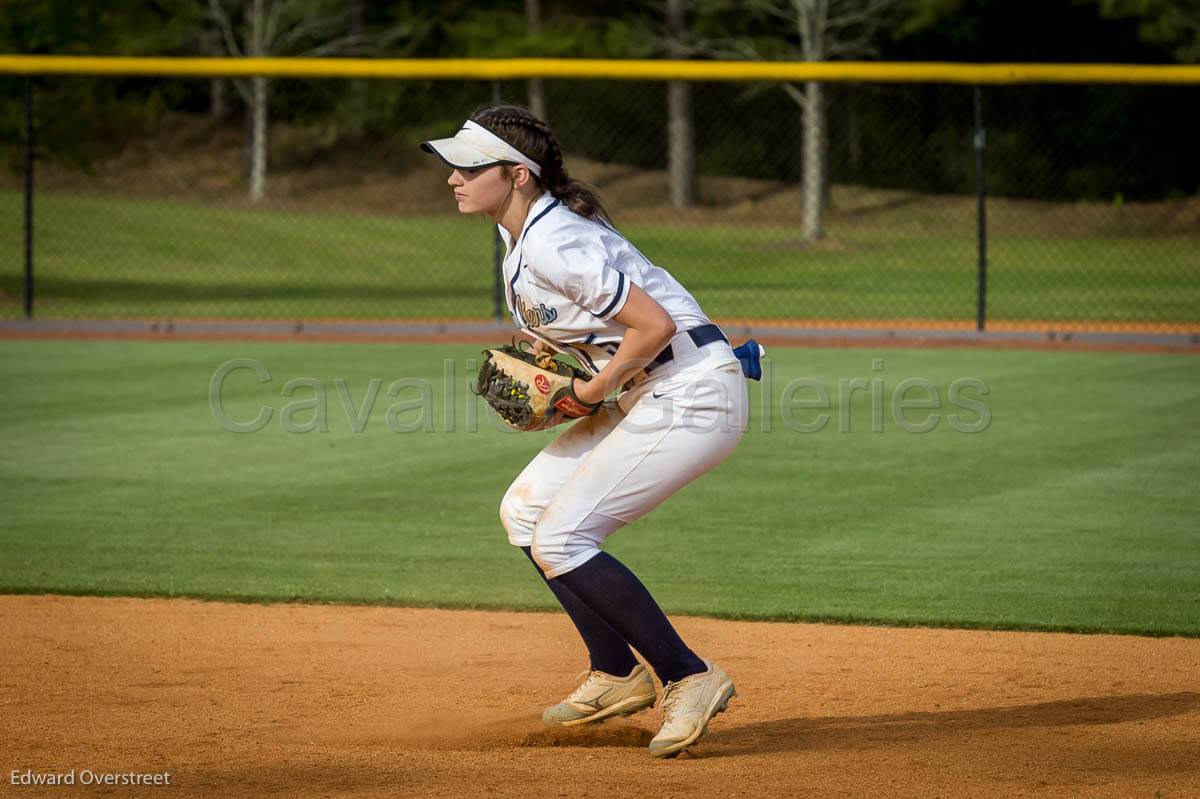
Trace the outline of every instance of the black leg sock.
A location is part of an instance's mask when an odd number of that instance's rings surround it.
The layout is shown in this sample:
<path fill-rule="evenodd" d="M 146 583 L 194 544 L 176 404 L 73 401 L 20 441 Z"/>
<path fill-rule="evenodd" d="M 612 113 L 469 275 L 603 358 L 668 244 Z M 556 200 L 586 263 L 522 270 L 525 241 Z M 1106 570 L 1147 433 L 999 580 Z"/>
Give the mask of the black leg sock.
<path fill-rule="evenodd" d="M 520 547 L 533 564 L 538 573 L 546 583 L 575 625 L 588 650 L 592 669 L 602 671 L 615 676 L 628 676 L 638 663 L 628 644 L 601 618 L 586 605 L 564 584 L 557 580 L 547 580 L 531 554 L 531 546 Z"/>
<path fill-rule="evenodd" d="M 579 567 L 550 581 L 551 586 L 561 582 L 581 601 L 589 607 L 651 664 L 663 684 L 706 671 L 706 666 L 683 642 L 661 609 L 641 582 L 630 570 L 608 553 L 601 552 Z"/>

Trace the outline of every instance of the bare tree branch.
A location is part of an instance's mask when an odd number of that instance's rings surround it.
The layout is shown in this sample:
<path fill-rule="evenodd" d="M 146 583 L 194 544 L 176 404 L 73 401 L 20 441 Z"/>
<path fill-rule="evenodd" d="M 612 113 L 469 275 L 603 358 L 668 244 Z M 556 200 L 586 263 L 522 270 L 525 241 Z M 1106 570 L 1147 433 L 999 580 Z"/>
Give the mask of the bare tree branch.
<path fill-rule="evenodd" d="M 817 62 L 874 52 L 875 39 L 888 12 L 904 0 L 745 0 L 737 4 L 726 0 L 699 0 L 707 11 L 748 13 L 756 24 L 764 22 L 779 29 L 773 38 L 726 37 L 695 40 L 688 46 L 692 52 L 727 58 L 761 59 L 765 56 Z M 829 176 L 827 165 L 827 124 L 823 88 L 819 82 L 810 81 L 800 85 L 790 82 L 777 84 L 801 112 L 803 214 L 801 228 L 805 240 L 816 240 L 824 235 L 822 219 Z"/>
<path fill-rule="evenodd" d="M 318 17 L 310 20 L 299 19 L 294 23 L 286 26 L 286 32 L 271 39 L 271 51 L 282 53 L 289 52 L 297 45 L 310 38 L 322 38 L 346 27 L 345 15 L 340 13 L 333 16 Z"/>
<path fill-rule="evenodd" d="M 333 54 L 340 54 L 345 55 L 353 53 L 367 42 L 367 36 L 360 34 L 351 34 L 334 39 L 300 52 L 296 55 L 303 57 L 321 57 Z"/>
<path fill-rule="evenodd" d="M 238 45 L 229 16 L 218 0 L 209 0 L 210 16 L 217 24 L 229 53 L 236 57 L 242 57 L 243 53 Z"/>
<path fill-rule="evenodd" d="M 791 99 L 804 111 L 808 111 L 808 102 L 807 98 L 803 92 L 791 83 L 785 83 L 781 86 Z"/>
<path fill-rule="evenodd" d="M 698 39 L 690 46 L 686 46 L 682 52 L 689 56 L 702 55 L 721 59 L 740 60 L 764 60 L 763 55 L 751 40 L 738 38 L 722 38 L 720 39 Z"/>
<path fill-rule="evenodd" d="M 217 25 L 229 54 L 235 57 L 243 57 L 243 52 L 237 41 L 230 17 L 218 0 L 209 0 L 210 17 Z M 233 79 L 232 82 L 239 95 L 248 106 L 252 103 L 252 98 L 250 88 L 246 81 L 242 79 Z"/>
<path fill-rule="evenodd" d="M 267 5 L 262 33 L 262 48 L 264 57 L 276 53 L 276 40 L 277 32 L 280 26 L 280 20 L 286 10 L 287 4 L 286 0 L 263 0 Z"/>
<path fill-rule="evenodd" d="M 383 31 L 364 35 L 360 26 L 347 26 L 351 11 L 341 0 L 242 0 L 244 18 L 239 26 L 225 4 L 239 0 L 206 0 L 208 12 L 230 55 L 241 58 L 248 56 L 271 57 L 289 55 L 320 57 L 336 54 L 360 53 L 404 43 L 402 51 L 411 52 L 426 35 L 436 27 L 436 15 L 428 19 L 406 20 Z M 233 79 L 234 85 L 246 104 L 252 124 L 249 148 L 250 156 L 250 196 L 255 202 L 265 196 L 268 153 L 268 79 L 258 76 L 247 80 Z M 358 27 L 347 35 L 339 35 L 348 27 Z"/>

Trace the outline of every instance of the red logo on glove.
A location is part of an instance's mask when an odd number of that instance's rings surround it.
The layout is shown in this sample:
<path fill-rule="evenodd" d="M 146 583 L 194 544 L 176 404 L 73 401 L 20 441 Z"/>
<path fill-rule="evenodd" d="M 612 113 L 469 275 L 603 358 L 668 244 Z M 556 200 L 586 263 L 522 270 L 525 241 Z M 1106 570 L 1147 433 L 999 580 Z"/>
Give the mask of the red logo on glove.
<path fill-rule="evenodd" d="M 541 374 L 535 375 L 535 385 L 540 392 L 544 394 L 549 394 L 550 390 L 550 384 L 547 378 Z"/>
<path fill-rule="evenodd" d="M 593 409 L 578 402 L 571 395 L 566 395 L 561 398 L 555 403 L 555 407 L 565 416 L 569 418 L 577 418 L 589 415 Z"/>

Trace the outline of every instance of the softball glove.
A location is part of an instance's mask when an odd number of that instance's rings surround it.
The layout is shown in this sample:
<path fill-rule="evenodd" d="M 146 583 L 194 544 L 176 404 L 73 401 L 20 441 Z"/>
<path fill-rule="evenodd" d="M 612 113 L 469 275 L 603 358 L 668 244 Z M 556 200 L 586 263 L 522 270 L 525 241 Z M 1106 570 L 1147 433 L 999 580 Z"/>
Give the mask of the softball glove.
<path fill-rule="evenodd" d="M 558 424 L 595 413 L 602 406 L 586 404 L 579 399 L 573 388 L 573 379 L 589 380 L 590 376 L 581 370 L 555 358 L 549 352 L 535 353 L 515 345 L 504 345 L 497 348 L 485 350 L 475 389 L 510 427 L 523 431 L 543 430 Z"/>

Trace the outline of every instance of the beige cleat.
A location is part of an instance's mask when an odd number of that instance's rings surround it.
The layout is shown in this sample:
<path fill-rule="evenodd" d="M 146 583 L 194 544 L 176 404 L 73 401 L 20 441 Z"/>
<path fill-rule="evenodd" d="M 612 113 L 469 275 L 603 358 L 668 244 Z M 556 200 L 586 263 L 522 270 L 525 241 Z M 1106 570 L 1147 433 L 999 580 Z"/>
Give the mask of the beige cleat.
<path fill-rule="evenodd" d="M 548 725 L 568 727 L 593 722 L 598 722 L 611 717 L 629 715 L 650 707 L 656 702 L 656 690 L 652 677 L 644 665 L 639 663 L 627 677 L 618 677 L 599 671 L 588 671 L 586 679 L 572 694 L 559 704 L 546 710 L 543 715 L 543 721 Z"/>
<path fill-rule="evenodd" d="M 737 695 L 733 681 L 720 666 L 705 660 L 708 671 L 667 684 L 662 697 L 663 723 L 661 729 L 649 744 L 650 753 L 656 757 L 674 757 L 703 736 L 712 717 L 726 710 L 729 699 Z"/>

